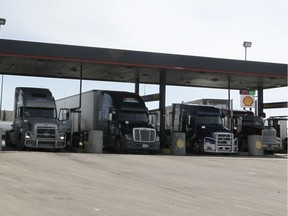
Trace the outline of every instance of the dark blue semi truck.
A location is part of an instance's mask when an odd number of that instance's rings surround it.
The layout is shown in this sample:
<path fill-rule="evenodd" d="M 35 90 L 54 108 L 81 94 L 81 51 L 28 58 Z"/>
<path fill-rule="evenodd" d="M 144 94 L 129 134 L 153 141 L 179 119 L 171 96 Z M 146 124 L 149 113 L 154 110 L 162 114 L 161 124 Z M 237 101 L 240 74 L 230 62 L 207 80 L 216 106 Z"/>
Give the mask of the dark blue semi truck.
<path fill-rule="evenodd" d="M 221 114 L 220 109 L 212 106 L 197 105 L 181 103 L 177 104 L 175 103 L 170 106 L 167 106 L 165 112 L 165 128 L 168 135 L 174 132 L 178 132 L 185 133 L 186 141 L 186 148 L 188 152 L 190 151 L 194 153 L 238 153 L 238 143 L 233 134 L 230 130 L 224 127 Z M 150 115 L 154 118 L 153 122 L 159 122 L 159 111 L 156 111 L 157 115 L 156 116 L 154 110 L 154 115 Z"/>

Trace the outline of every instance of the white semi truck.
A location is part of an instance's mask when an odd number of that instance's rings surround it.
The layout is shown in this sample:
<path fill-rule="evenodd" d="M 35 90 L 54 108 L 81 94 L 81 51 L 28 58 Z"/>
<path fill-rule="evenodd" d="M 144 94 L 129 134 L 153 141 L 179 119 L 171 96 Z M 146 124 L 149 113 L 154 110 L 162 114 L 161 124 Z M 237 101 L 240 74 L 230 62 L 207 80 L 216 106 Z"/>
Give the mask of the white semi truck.
<path fill-rule="evenodd" d="M 58 150 L 65 148 L 66 141 L 64 133 L 59 133 L 56 107 L 55 100 L 52 94 L 49 89 L 41 88 L 36 88 L 18 87 L 15 89 L 14 108 L 14 117 L 12 126 L 12 130 L 6 135 L 6 145 L 15 145 L 18 149 L 31 148 L 42 148 Z"/>
<path fill-rule="evenodd" d="M 137 93 L 114 91 L 94 90 L 57 100 L 56 102 L 59 113 L 59 118 L 61 129 L 67 136 L 67 146 L 79 146 L 79 142 L 87 140 L 87 134 L 92 130 L 98 130 L 103 131 L 103 146 L 106 150 L 110 148 L 120 152 L 126 150 L 143 150 L 151 152 L 158 152 L 160 149 L 160 141 L 155 129 L 149 124 L 148 114 L 148 110 L 142 98 Z"/>
<path fill-rule="evenodd" d="M 280 151 L 287 152 L 287 148 L 288 130 L 288 116 L 270 116 L 269 118 L 265 120 L 265 126 L 275 128 L 277 135 L 277 136 L 282 144 L 282 149 L 276 149 L 276 151 Z"/>

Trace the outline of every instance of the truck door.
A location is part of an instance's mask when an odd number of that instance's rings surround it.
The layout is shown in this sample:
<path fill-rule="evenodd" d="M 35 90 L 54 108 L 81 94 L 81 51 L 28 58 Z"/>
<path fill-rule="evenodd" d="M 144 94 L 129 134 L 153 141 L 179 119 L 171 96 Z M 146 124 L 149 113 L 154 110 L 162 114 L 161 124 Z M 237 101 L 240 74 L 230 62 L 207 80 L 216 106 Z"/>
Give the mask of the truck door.
<path fill-rule="evenodd" d="M 71 116 L 71 114 L 70 110 L 65 108 L 61 108 L 59 112 L 59 116 L 58 119 L 60 123 L 59 126 L 59 131 L 60 133 L 71 134 L 71 130 L 72 128 L 71 129 L 72 124 L 70 116 Z"/>
<path fill-rule="evenodd" d="M 19 137 L 23 122 L 23 107 L 17 107 L 15 114 L 15 117 L 13 123 L 12 130 L 10 134 L 10 142 L 14 144 L 17 144 L 19 141 Z"/>
<path fill-rule="evenodd" d="M 187 121 L 186 128 L 186 136 L 189 141 L 193 136 L 194 136 L 196 128 L 195 127 L 195 116 L 193 115 L 187 114 L 187 118 L 186 123 Z"/>

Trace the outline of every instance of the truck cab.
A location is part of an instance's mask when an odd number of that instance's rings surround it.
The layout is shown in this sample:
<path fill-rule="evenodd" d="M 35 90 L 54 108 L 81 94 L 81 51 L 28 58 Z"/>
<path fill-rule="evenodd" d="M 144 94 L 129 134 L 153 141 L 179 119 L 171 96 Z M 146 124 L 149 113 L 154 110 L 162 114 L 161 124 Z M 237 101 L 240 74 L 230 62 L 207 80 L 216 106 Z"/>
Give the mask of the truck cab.
<path fill-rule="evenodd" d="M 180 131 L 186 133 L 187 148 L 191 148 L 192 152 L 197 153 L 203 152 L 218 153 L 238 153 L 238 146 L 237 139 L 234 139 L 234 135 L 226 128 L 223 125 L 220 109 L 210 106 L 200 106 L 188 104 L 181 104 L 180 109 Z"/>
<path fill-rule="evenodd" d="M 45 148 L 58 150 L 65 147 L 65 133 L 60 134 L 58 130 L 58 124 L 56 112 L 56 107 L 54 98 L 51 93 L 48 89 L 38 88 L 31 88 L 17 87 L 15 90 L 14 117 L 11 131 L 9 133 L 9 139 L 8 145 L 15 145 L 18 149 L 31 148 Z"/>
<path fill-rule="evenodd" d="M 155 129 L 149 124 L 148 115 L 148 110 L 142 98 L 137 93 L 115 91 L 97 90 L 92 90 L 81 94 L 81 103 L 79 103 L 79 95 L 76 95 L 57 100 L 57 106 L 60 112 L 59 117 L 61 130 L 67 134 L 67 141 L 72 140 L 66 145 L 77 145 L 80 140 L 87 141 L 87 136 L 91 130 L 98 130 L 103 131 L 103 147 L 107 149 L 113 149 L 119 152 L 126 150 L 145 150 L 151 152 L 158 152 L 160 149 L 160 141 Z M 81 105 L 76 108 L 77 104 Z"/>
<path fill-rule="evenodd" d="M 271 127 L 275 128 L 277 137 L 279 138 L 282 144 L 282 149 L 278 151 L 282 151 L 287 152 L 287 142 L 288 126 L 287 128 L 288 122 L 288 116 L 270 116 L 269 118 L 265 119 L 264 124 L 267 127 Z"/>
<path fill-rule="evenodd" d="M 270 152 L 273 153 L 281 149 L 282 144 L 281 143 L 277 136 L 276 131 L 272 126 L 265 126 L 264 123 L 263 118 L 259 116 L 250 115 L 246 115 L 244 116 L 240 116 L 234 117 L 235 127 L 236 128 L 234 131 L 236 137 L 238 137 L 240 150 L 246 152 L 248 151 L 248 136 L 253 135 L 258 135 L 262 137 L 263 150 L 266 152 Z"/>

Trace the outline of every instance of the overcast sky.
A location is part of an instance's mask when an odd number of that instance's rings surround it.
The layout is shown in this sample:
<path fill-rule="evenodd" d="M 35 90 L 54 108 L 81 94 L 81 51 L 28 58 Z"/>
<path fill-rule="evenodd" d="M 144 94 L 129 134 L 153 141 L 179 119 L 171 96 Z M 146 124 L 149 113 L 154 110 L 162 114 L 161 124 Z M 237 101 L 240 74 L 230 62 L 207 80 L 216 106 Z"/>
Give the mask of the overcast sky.
<path fill-rule="evenodd" d="M 46 1 L 32 0 L 1 0 L 0 9 L 0 17 L 6 19 L 6 25 L 1 28 L 0 37 L 4 39 L 20 40 L 110 48 L 201 56 L 244 60 L 244 54 L 243 41 L 252 41 L 252 47 L 248 49 L 248 60 L 265 62 L 282 63 L 288 64 L 288 9 L 287 0 L 264 1 L 260 0 L 142 0 L 53 0 Z M 79 92 L 79 81 L 57 79 L 4 76 L 4 82 L 2 108 L 13 110 L 14 90 L 16 86 L 45 87 L 51 89 L 56 99 L 75 94 Z M 176 102 L 194 100 L 204 98 L 228 98 L 228 90 L 203 89 L 182 87 L 167 87 L 167 105 Z M 83 90 L 98 89 L 109 89 L 134 91 L 134 84 L 89 82 L 85 81 L 83 85 Z M 287 87 L 264 91 L 264 102 L 272 102 L 287 101 Z M 159 93 L 159 87 L 148 85 L 140 85 L 140 94 Z M 239 91 L 232 91 L 230 95 L 233 99 L 235 108 L 239 108 L 240 100 Z M 287 109 L 265 110 L 268 115 L 287 115 Z M 159 104 L 154 102 L 147 105 L 151 108 L 156 108 Z"/>

